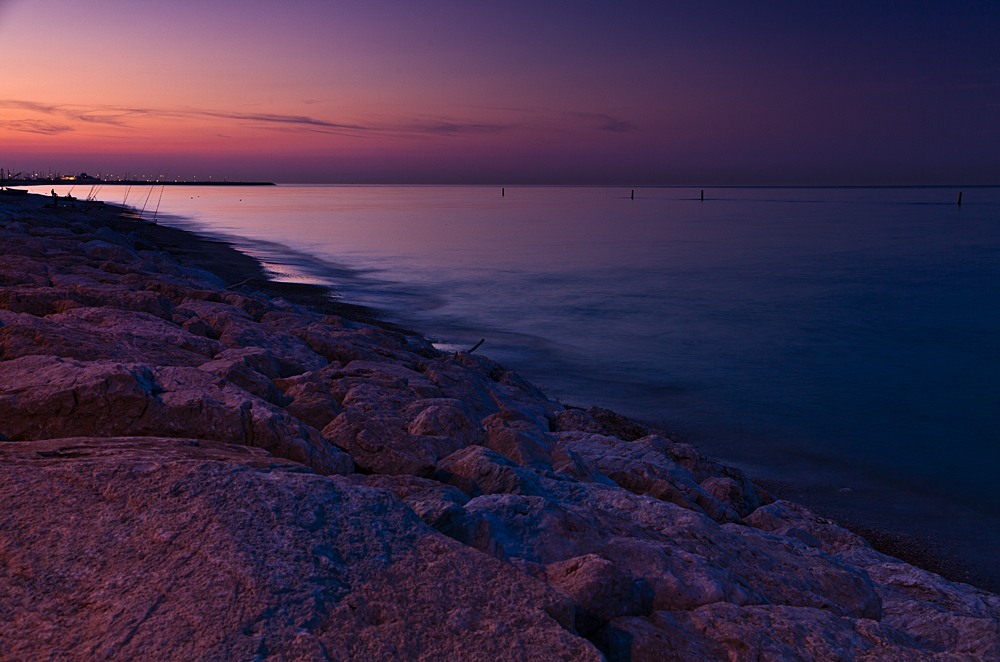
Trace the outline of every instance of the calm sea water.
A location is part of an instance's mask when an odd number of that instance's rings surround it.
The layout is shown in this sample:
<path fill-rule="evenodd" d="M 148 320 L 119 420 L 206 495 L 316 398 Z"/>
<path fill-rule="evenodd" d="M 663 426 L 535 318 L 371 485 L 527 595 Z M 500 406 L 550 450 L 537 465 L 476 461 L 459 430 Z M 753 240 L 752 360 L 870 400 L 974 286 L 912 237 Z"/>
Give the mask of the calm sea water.
<path fill-rule="evenodd" d="M 945 539 L 965 556 L 994 563 L 1000 543 L 1000 492 L 995 487 L 1000 451 L 1000 188 L 965 188 L 962 207 L 955 204 L 959 188 L 738 188 L 705 190 L 677 188 L 631 189 L 512 187 L 438 187 L 282 186 L 271 188 L 166 188 L 158 212 L 166 223 L 228 238 L 287 278 L 330 284 L 350 302 L 372 305 L 448 347 L 468 347 L 485 337 L 481 352 L 515 369 L 567 404 L 600 405 L 685 431 L 709 452 L 743 466 L 754 474 L 807 486 L 816 504 Z M 106 186 L 99 198 L 121 203 L 125 189 Z M 129 203 L 142 207 L 147 191 L 132 190 Z M 161 191 L 155 190 L 146 208 L 153 209 Z"/>

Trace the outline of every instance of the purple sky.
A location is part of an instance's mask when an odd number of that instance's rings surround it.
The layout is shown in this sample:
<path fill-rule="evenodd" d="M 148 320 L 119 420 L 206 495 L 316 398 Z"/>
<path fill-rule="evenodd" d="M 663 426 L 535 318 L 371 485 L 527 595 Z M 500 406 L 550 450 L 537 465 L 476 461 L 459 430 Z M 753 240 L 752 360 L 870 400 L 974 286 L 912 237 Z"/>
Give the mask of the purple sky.
<path fill-rule="evenodd" d="M 917 3 L 886 9 L 858 3 L 650 3 L 611 8 L 607 3 L 199 2 L 0 0 L 0 56 L 5 66 L 0 92 L 0 166 L 18 169 L 128 173 L 187 178 L 265 179 L 280 182 L 730 184 L 1000 184 L 1000 4 Z"/>

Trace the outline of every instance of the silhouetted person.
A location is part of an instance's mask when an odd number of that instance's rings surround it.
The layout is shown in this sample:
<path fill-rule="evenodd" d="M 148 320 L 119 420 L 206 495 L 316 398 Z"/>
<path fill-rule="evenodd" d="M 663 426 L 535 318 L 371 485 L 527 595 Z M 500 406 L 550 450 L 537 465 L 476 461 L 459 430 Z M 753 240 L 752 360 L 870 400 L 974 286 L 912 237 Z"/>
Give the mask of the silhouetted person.
<path fill-rule="evenodd" d="M 53 205 L 54 207 L 58 207 L 58 197 L 54 190 L 55 189 L 51 189 L 51 194 L 53 198 Z"/>

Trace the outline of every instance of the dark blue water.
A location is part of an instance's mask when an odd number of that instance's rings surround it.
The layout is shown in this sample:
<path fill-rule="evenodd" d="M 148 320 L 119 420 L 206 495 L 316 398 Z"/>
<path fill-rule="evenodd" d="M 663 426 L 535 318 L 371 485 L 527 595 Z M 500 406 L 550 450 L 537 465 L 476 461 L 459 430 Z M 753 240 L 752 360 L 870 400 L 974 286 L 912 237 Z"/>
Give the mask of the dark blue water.
<path fill-rule="evenodd" d="M 600 405 L 680 430 L 709 451 L 762 476 L 813 487 L 817 504 L 956 541 L 965 555 L 993 564 L 1000 541 L 1000 493 L 993 485 L 1000 464 L 1000 188 L 965 188 L 962 207 L 956 205 L 959 188 L 827 189 L 705 189 L 662 188 L 637 190 L 593 188 L 507 188 L 461 187 L 279 187 L 272 189 L 167 189 L 161 206 L 178 225 L 229 237 L 288 278 L 331 284 L 349 301 L 371 304 L 453 349 L 487 339 L 480 351 L 516 369 L 566 403 Z"/>

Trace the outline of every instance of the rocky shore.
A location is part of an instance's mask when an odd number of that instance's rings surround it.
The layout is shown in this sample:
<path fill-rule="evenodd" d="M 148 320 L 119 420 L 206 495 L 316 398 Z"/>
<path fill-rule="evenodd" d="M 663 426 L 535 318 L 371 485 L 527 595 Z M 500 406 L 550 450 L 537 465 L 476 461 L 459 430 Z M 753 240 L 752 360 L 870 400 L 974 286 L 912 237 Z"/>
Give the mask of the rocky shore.
<path fill-rule="evenodd" d="M 332 301 L 322 289 L 269 283 L 255 262 L 225 246 L 175 230 L 141 224 L 103 206 L 50 208 L 38 197 L 0 198 L 0 541 L 0 660 L 558 660 L 1000 660 L 1000 597 L 932 574 L 875 551 L 864 539 L 792 502 L 776 501 L 743 473 L 606 410 L 565 408 L 511 371 L 476 353 L 443 354 L 420 336 L 378 322 L 367 310 Z"/>

